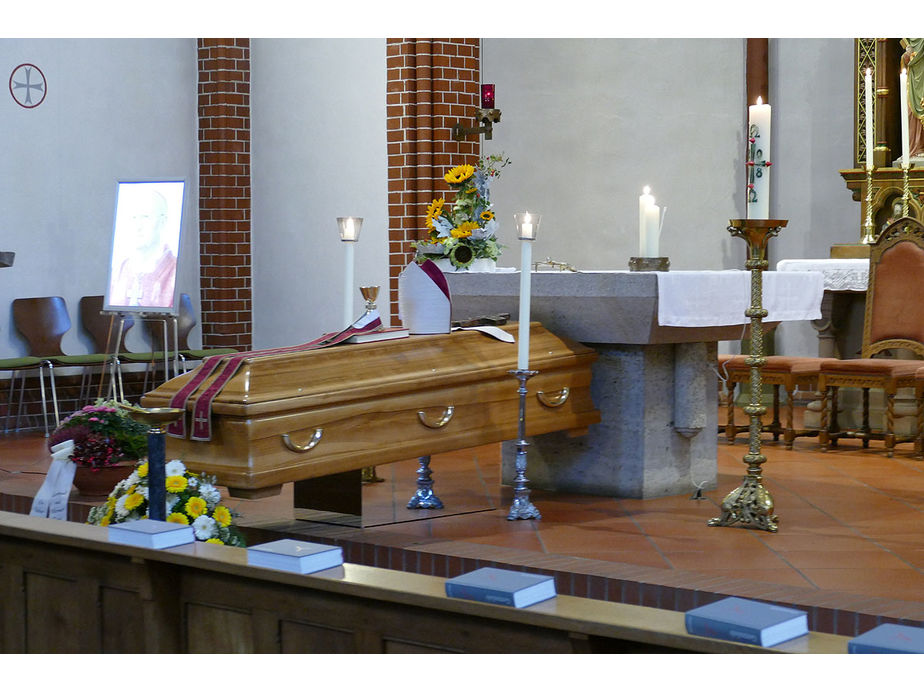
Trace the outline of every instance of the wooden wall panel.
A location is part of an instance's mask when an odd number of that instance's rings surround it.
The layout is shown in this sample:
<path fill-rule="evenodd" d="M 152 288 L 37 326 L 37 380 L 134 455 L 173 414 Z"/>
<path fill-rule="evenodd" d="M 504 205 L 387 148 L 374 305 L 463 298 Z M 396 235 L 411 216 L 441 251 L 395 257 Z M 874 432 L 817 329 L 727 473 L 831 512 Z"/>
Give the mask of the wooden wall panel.
<path fill-rule="evenodd" d="M 106 529 L 0 512 L 0 650 L 4 653 L 41 652 L 351 653 L 466 652 L 478 653 L 639 652 L 669 651 L 710 652 L 760 652 L 760 648 L 690 636 L 683 629 L 683 613 L 563 596 L 524 610 L 447 598 L 440 578 L 348 564 L 337 570 L 304 576 L 247 566 L 245 549 L 197 543 L 160 552 L 108 543 Z M 847 637 L 813 633 L 772 650 L 821 653 L 845 653 Z"/>
<path fill-rule="evenodd" d="M 185 651 L 198 654 L 233 653 L 250 653 L 255 652 L 252 628 L 252 614 L 247 610 L 230 608 L 223 605 L 190 602 L 186 604 L 185 635 L 187 646 Z"/>
<path fill-rule="evenodd" d="M 101 646 L 99 651 L 103 653 L 140 654 L 145 652 L 145 637 L 144 630 L 138 627 L 139 621 L 138 615 L 143 614 L 143 603 L 139 592 L 105 586 L 101 586 L 100 591 L 101 629 Z"/>
<path fill-rule="evenodd" d="M 96 633 L 84 631 L 81 621 L 80 604 L 80 593 L 76 579 L 65 579 L 36 572 L 28 572 L 24 574 L 24 594 L 26 618 L 25 652 L 29 654 L 44 653 L 78 653 L 82 651 L 80 644 L 81 633 L 92 639 L 96 637 Z"/>

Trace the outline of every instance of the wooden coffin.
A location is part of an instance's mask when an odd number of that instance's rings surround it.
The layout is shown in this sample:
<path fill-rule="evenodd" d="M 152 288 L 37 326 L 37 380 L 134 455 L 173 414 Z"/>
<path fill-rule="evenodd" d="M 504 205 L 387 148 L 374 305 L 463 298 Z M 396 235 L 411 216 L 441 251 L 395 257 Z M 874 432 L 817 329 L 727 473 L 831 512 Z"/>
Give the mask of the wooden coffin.
<path fill-rule="evenodd" d="M 474 331 L 457 331 L 449 334 L 413 336 L 401 339 L 247 358 L 212 403 L 212 430 L 209 442 L 166 436 L 167 459 L 180 458 L 194 470 L 211 473 L 235 495 L 254 495 L 253 490 L 278 488 L 283 483 L 319 477 L 407 459 L 518 438 L 519 380 L 509 372 L 516 368 L 517 346 Z M 531 435 L 563 430 L 581 433 L 601 418 L 590 397 L 591 365 L 597 356 L 592 348 L 556 336 L 537 323 L 530 324 L 530 369 L 539 373 L 527 381 L 526 431 Z M 176 391 L 194 375 L 194 371 L 171 380 L 142 397 L 145 407 L 167 407 Z M 211 377 L 187 403 L 189 413 Z M 503 328 L 515 337 L 518 325 L 510 323 Z"/>

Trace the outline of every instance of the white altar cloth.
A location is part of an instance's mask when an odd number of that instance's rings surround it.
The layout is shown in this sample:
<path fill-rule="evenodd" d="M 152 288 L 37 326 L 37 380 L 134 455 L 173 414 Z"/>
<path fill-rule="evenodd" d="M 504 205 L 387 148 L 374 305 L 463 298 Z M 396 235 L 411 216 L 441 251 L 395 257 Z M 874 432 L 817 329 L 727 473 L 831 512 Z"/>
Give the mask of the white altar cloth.
<path fill-rule="evenodd" d="M 868 284 L 869 264 L 869 259 L 785 259 L 777 262 L 777 271 L 812 271 L 821 272 L 824 276 L 824 287 L 826 291 L 845 292 L 843 291 L 865 292 Z"/>
<path fill-rule="evenodd" d="M 751 272 L 744 270 L 724 270 L 720 271 L 680 271 L 658 272 L 658 324 L 667 327 L 692 327 L 747 324 L 751 320 L 744 313 L 750 306 Z M 767 271 L 762 274 L 762 303 L 768 314 L 763 320 L 767 322 L 814 320 L 821 318 L 821 305 L 824 289 L 824 275 L 817 271 Z"/>

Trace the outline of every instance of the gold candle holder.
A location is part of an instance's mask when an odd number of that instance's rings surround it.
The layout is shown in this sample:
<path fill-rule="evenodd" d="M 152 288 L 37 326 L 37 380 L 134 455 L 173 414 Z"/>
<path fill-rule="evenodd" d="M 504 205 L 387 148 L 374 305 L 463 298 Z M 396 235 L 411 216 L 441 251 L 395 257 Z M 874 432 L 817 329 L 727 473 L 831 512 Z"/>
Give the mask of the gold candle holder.
<path fill-rule="evenodd" d="M 722 503 L 722 515 L 707 522 L 711 526 L 730 526 L 739 524 L 745 527 L 775 532 L 778 528 L 778 518 L 774 513 L 774 504 L 771 495 L 762 484 L 762 464 L 767 460 L 761 451 L 762 417 L 766 410 L 762 403 L 762 369 L 766 362 L 763 352 L 763 333 L 762 320 L 768 315 L 762 304 L 762 274 L 768 267 L 767 252 L 768 241 L 787 225 L 788 220 L 760 219 L 732 219 L 727 229 L 732 235 L 743 239 L 748 244 L 748 257 L 745 268 L 751 271 L 750 306 L 744 314 L 750 318 L 750 337 L 751 353 L 745 361 L 750 367 L 750 402 L 744 409 L 749 416 L 749 449 L 743 460 L 747 465 L 747 472 L 741 485 L 726 496 Z"/>
<path fill-rule="evenodd" d="M 909 213 L 910 188 L 909 183 L 909 168 L 903 165 L 903 217 L 907 217 Z"/>
<path fill-rule="evenodd" d="M 872 169 L 867 168 L 867 174 L 866 197 L 866 217 L 863 235 L 861 239 L 861 243 L 868 245 L 875 242 L 875 235 L 873 231 L 872 212 Z"/>

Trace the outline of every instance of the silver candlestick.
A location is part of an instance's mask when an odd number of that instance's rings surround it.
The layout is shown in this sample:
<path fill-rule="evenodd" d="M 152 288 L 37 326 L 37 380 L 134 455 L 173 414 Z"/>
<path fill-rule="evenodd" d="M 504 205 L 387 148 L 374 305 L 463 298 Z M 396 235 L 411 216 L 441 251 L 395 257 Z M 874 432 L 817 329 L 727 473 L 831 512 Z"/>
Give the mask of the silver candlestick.
<path fill-rule="evenodd" d="M 538 371 L 523 369 L 508 371 L 520 380 L 518 390 L 519 398 L 518 437 L 515 465 L 516 475 L 514 481 L 514 499 L 507 517 L 508 520 L 527 519 L 541 519 L 541 515 L 537 508 L 530 502 L 529 497 L 528 479 L 525 474 L 527 463 L 527 444 L 525 431 L 527 380 L 538 373 Z"/>

